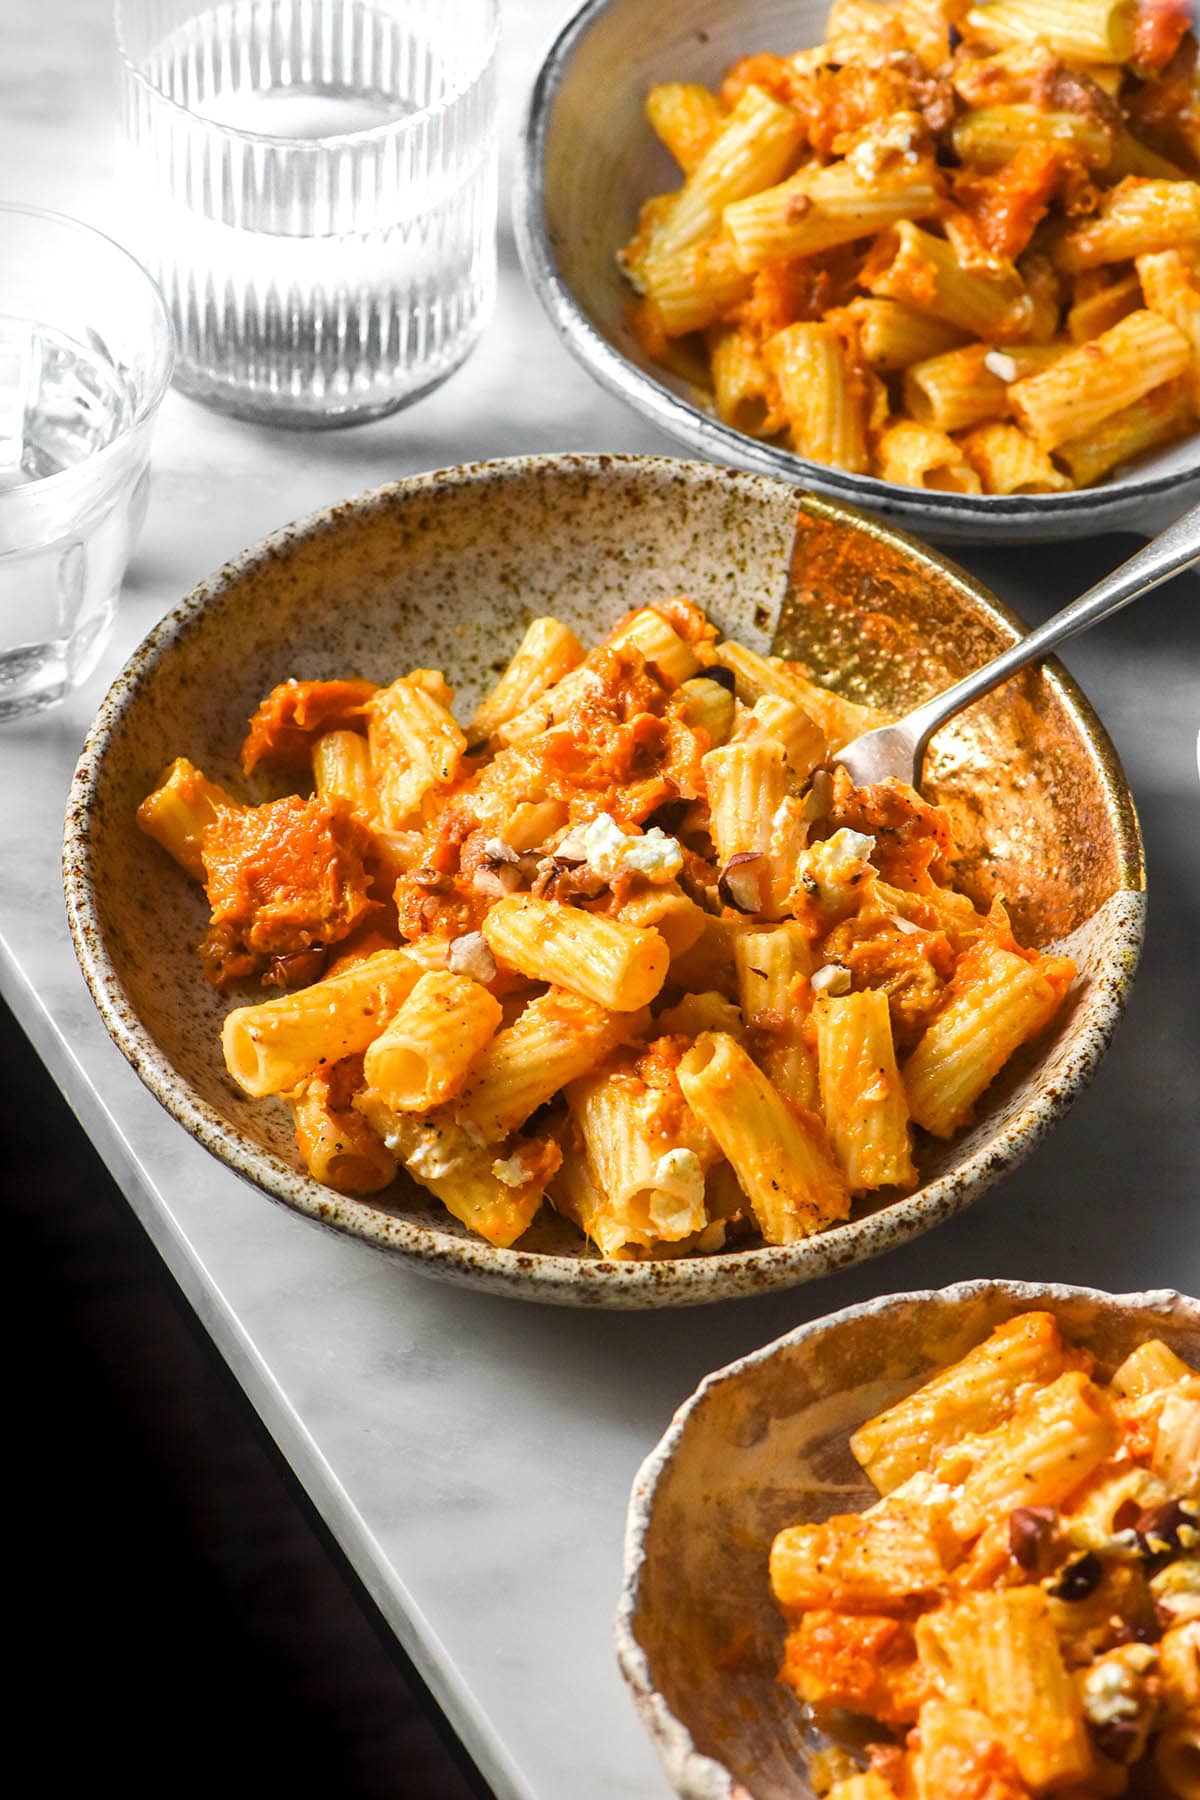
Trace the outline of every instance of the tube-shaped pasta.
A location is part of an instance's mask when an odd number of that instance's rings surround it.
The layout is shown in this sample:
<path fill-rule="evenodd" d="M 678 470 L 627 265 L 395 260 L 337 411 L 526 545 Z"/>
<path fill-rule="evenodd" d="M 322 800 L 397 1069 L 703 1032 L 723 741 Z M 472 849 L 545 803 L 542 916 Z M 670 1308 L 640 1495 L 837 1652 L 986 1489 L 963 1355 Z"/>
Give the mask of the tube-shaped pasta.
<path fill-rule="evenodd" d="M 389 1185 L 395 1177 L 397 1160 L 361 1114 L 351 1107 L 333 1107 L 326 1085 L 318 1081 L 308 1081 L 287 1098 L 295 1124 L 298 1148 L 310 1173 L 318 1181 L 346 1194 L 376 1193 Z"/>
<path fill-rule="evenodd" d="M 574 1223 L 605 1260 L 640 1260 L 648 1254 L 644 1231 L 631 1237 L 631 1222 L 628 1217 L 612 1210 L 593 1177 L 588 1160 L 581 1146 L 570 1142 L 564 1151 L 562 1164 L 547 1189 L 547 1197 L 556 1210 Z"/>
<path fill-rule="evenodd" d="M 803 125 L 797 114 L 771 97 L 764 89 L 750 84 L 701 158 L 691 171 L 666 221 L 652 234 L 650 256 L 656 259 L 713 236 L 720 229 L 723 211 L 733 203 L 778 181 L 792 162 L 803 136 Z"/>
<path fill-rule="evenodd" d="M 1081 1360 L 1064 1343 L 1053 1315 L 1045 1312 L 1026 1312 L 995 1328 L 984 1341 L 894 1405 L 863 1424 L 850 1439 L 851 1452 L 881 1493 L 888 1493 L 918 1473 L 932 1468 L 941 1453 L 961 1438 L 992 1431 L 1010 1414 L 1022 1389 L 1050 1383 Z"/>
<path fill-rule="evenodd" d="M 1194 1491 L 1200 1463 L 1200 1380 L 1193 1376 L 1168 1389 L 1158 1411 L 1154 1447 L 1150 1462 L 1151 1471 L 1174 1491 L 1188 1493 Z"/>
<path fill-rule="evenodd" d="M 1064 232 L 1053 251 L 1055 264 L 1069 274 L 1146 254 L 1174 249 L 1200 241 L 1200 184 L 1189 181 L 1153 180 L 1130 176 L 1104 197 L 1097 212 Z"/>
<path fill-rule="evenodd" d="M 420 964 L 400 950 L 386 950 L 369 957 L 341 973 L 270 1001 L 234 1009 L 227 1015 L 221 1035 L 226 1067 L 245 1092 L 257 1098 L 293 1089 L 317 1069 L 366 1050 L 415 986 L 423 973 Z"/>
<path fill-rule="evenodd" d="M 1146 451 L 1174 440 L 1191 427 L 1193 412 L 1186 381 L 1184 377 L 1164 384 L 1139 400 L 1114 412 L 1089 432 L 1062 442 L 1055 451 L 1056 459 L 1066 467 L 1076 485 L 1085 486 L 1097 481 L 1117 466 Z"/>
<path fill-rule="evenodd" d="M 797 702 L 779 695 L 763 694 L 755 703 L 749 714 L 744 717 L 738 730 L 738 738 L 753 740 L 761 736 L 781 745 L 788 768 L 796 781 L 803 783 L 828 756 L 828 746 L 824 734 L 809 712 Z"/>
<path fill-rule="evenodd" d="M 242 810 L 241 804 L 217 784 L 211 781 L 187 759 L 181 757 L 172 762 L 155 789 L 140 805 L 136 814 L 139 828 L 166 849 L 188 874 L 200 882 L 206 878 L 201 849 L 203 834 L 221 810 Z"/>
<path fill-rule="evenodd" d="M 761 190 L 727 207 L 723 220 L 744 270 L 753 271 L 870 236 L 900 220 L 932 218 L 940 206 L 940 186 L 936 171 L 928 160 L 893 162 L 881 175 L 849 158 L 819 167 L 803 169 L 777 186 Z"/>
<path fill-rule="evenodd" d="M 785 1098 L 815 1114 L 819 1105 L 816 1064 L 801 1032 L 811 1000 L 808 979 L 813 962 L 808 936 L 796 922 L 785 920 L 770 928 L 742 931 L 732 940 L 742 1018 L 754 1033 L 757 1059 L 772 1083 Z"/>
<path fill-rule="evenodd" d="M 685 954 L 698 940 L 704 931 L 707 916 L 702 909 L 682 891 L 677 882 L 673 881 L 635 889 L 612 908 L 610 917 L 642 929 L 653 929 L 664 939 L 672 960 Z"/>
<path fill-rule="evenodd" d="M 995 945 L 981 942 L 965 954 L 955 971 L 946 1001 L 903 1066 L 903 1076 L 913 1120 L 938 1137 L 949 1137 L 967 1120 L 977 1100 L 1019 1046 L 1047 1026 L 1076 970 L 1070 959 L 1042 956 L 1033 961 Z"/>
<path fill-rule="evenodd" d="M 999 494 L 1060 492 L 1074 485 L 1053 463 L 1049 454 L 1018 427 L 1008 422 L 994 421 L 967 433 L 960 441 L 962 455 L 979 476 L 985 492 Z"/>
<path fill-rule="evenodd" d="M 762 854 L 769 848 L 773 820 L 788 791 L 785 753 L 782 745 L 771 739 L 738 739 L 705 754 L 702 765 L 710 812 L 710 830 L 720 863 L 726 865 L 737 855 Z"/>
<path fill-rule="evenodd" d="M 817 1118 L 789 1105 L 732 1037 L 720 1032 L 703 1035 L 682 1058 L 678 1072 L 679 1084 L 696 1117 L 709 1130 L 732 1165 L 767 1242 L 782 1244 L 796 1241 L 849 1212 L 850 1194 Z"/>
<path fill-rule="evenodd" d="M 678 692 L 681 714 L 684 721 L 692 730 L 705 733 L 710 746 L 718 747 L 727 741 L 733 728 L 736 708 L 734 695 L 721 683 L 702 674 L 682 684 Z"/>
<path fill-rule="evenodd" d="M 1152 1392 L 1172 1385 L 1194 1373 L 1190 1367 L 1160 1339 L 1155 1338 L 1142 1343 L 1124 1359 L 1114 1372 L 1108 1384 L 1120 1399 L 1137 1400 Z"/>
<path fill-rule="evenodd" d="M 999 1732 L 1029 1789 L 1039 1793 L 1085 1779 L 1092 1767 L 1092 1755 L 1078 1691 L 1064 1663 L 1044 1593 L 1037 1585 L 973 1594 L 924 1616 L 916 1624 L 920 1659 L 953 1704 L 978 1706 Z"/>
<path fill-rule="evenodd" d="M 865 1514 L 836 1514 L 821 1523 L 786 1527 L 773 1538 L 770 1556 L 770 1582 L 775 1599 L 785 1611 L 842 1605 L 858 1610 L 900 1607 L 910 1598 L 935 1592 L 946 1580 L 948 1560 L 957 1548 L 929 1515 L 922 1516 L 898 1502 L 889 1502 Z"/>
<path fill-rule="evenodd" d="M 978 473 L 964 457 L 961 447 L 946 433 L 912 420 L 903 419 L 888 427 L 881 435 L 876 447 L 879 472 L 883 479 L 907 486 L 960 493 L 981 493 L 982 485 Z"/>
<path fill-rule="evenodd" d="M 1126 0 L 989 0 L 988 4 L 974 7 L 966 16 L 962 29 L 967 39 L 995 48 L 1043 42 L 1059 56 L 1092 63 L 1122 64 L 1131 58 L 1134 50 L 1133 9 Z"/>
<path fill-rule="evenodd" d="M 710 369 L 715 403 L 719 417 L 735 429 L 751 436 L 771 436 L 782 429 L 785 422 L 780 406 L 777 382 L 766 361 L 757 338 L 738 325 L 713 333 L 710 354 Z"/>
<path fill-rule="evenodd" d="M 1192 346 L 1194 370 L 1200 370 L 1200 278 L 1180 251 L 1168 251 L 1137 258 L 1136 275 L 1125 279 L 1136 282 L 1144 294 L 1146 306 L 1165 317 L 1182 332 Z"/>
<path fill-rule="evenodd" d="M 1018 420 L 1040 444 L 1049 449 L 1094 430 L 1103 420 L 1186 371 L 1191 360 L 1190 346 L 1180 330 L 1158 314 L 1143 308 L 1129 315 L 1092 342 L 1069 351 L 1048 368 L 1013 384 L 1008 397 Z"/>
<path fill-rule="evenodd" d="M 648 606 L 638 610 L 615 628 L 604 641 L 602 648 L 615 649 L 633 648 L 639 651 L 648 665 L 652 664 L 669 684 L 680 684 L 698 673 L 700 665 L 691 645 L 654 606 Z"/>
<path fill-rule="evenodd" d="M 955 1531 L 964 1541 L 978 1534 L 989 1522 L 1021 1505 L 1058 1505 L 1114 1451 L 1120 1434 L 1104 1393 L 1080 1370 L 1067 1370 L 1047 1387 L 1037 1390 L 1019 1406 L 1007 1424 L 975 1447 L 983 1454 L 964 1480 L 950 1519 Z"/>
<path fill-rule="evenodd" d="M 1113 281 L 1104 282 L 1085 293 L 1080 293 L 1066 313 L 1067 333 L 1075 344 L 1083 344 L 1101 335 L 1130 313 L 1140 309 L 1143 304 L 1142 285 L 1136 273 Z M 1080 278 L 1085 281 L 1093 281 L 1094 275 Z M 1147 296 L 1146 304 L 1151 304 Z"/>
<path fill-rule="evenodd" d="M 571 1085 L 566 1095 L 584 1145 L 591 1174 L 611 1218 L 619 1222 L 624 1241 L 649 1246 L 659 1240 L 677 1242 L 703 1229 L 708 1222 L 705 1203 L 705 1170 L 719 1157 L 714 1141 L 674 1095 L 646 1086 L 631 1069 L 619 1067 Z"/>
<path fill-rule="evenodd" d="M 908 1186 L 917 1180 L 911 1152 L 908 1107 L 896 1063 L 888 998 L 880 989 L 819 998 L 814 1008 L 821 1106 L 827 1132 L 853 1193 L 885 1186 Z"/>
<path fill-rule="evenodd" d="M 760 739 L 737 739 L 703 757 L 702 766 L 710 813 L 710 831 L 725 880 L 737 882 L 735 898 L 742 910 L 771 913 L 775 906 L 776 871 L 771 854 L 776 823 L 788 794 L 788 775 L 784 747 L 778 742 L 764 737 Z"/>
<path fill-rule="evenodd" d="M 1048 110 L 1027 104 L 974 107 L 955 121 L 950 135 L 954 150 L 960 161 L 989 169 L 998 168 L 1010 160 L 1023 145 L 1033 142 L 1058 145 L 1077 153 L 1087 167 L 1103 169 L 1111 159 L 1115 133 L 1101 120 L 1086 113 Z"/>
<path fill-rule="evenodd" d="M 552 1138 L 541 1136 L 511 1138 L 504 1143 L 480 1144 L 443 1108 L 428 1116 L 392 1113 L 373 1090 L 368 1087 L 355 1096 L 355 1106 L 403 1164 L 408 1173 L 441 1201 L 452 1215 L 496 1247 L 507 1248 L 525 1232 L 539 1208 L 545 1188 L 560 1164 L 562 1151 Z"/>
<path fill-rule="evenodd" d="M 798 323 L 787 326 L 769 339 L 764 352 L 777 384 L 781 408 L 788 421 L 790 443 L 798 453 L 825 465 L 863 474 L 869 467 L 866 427 L 865 393 L 839 330 L 829 323 Z"/>
<path fill-rule="evenodd" d="M 658 137 L 686 174 L 691 173 L 706 154 L 725 123 L 726 111 L 717 95 L 699 83 L 669 82 L 654 85 L 648 93 L 645 107 L 647 120 Z"/>
<path fill-rule="evenodd" d="M 998 351 L 985 343 L 960 347 L 910 367 L 905 374 L 903 388 L 905 405 L 915 420 L 949 434 L 1003 415 L 1008 411 L 1008 384 L 1053 364 L 1062 354 L 1061 346 L 1024 345 Z"/>
<path fill-rule="evenodd" d="M 546 980 L 614 1012 L 635 1013 L 660 992 L 671 958 L 665 939 L 656 932 L 527 894 L 511 894 L 497 901 L 485 915 L 480 929 L 499 962 L 535 980 Z"/>
<path fill-rule="evenodd" d="M 368 738 L 372 775 L 377 792 L 378 821 L 384 829 L 393 830 L 403 827 L 430 788 L 450 782 L 458 771 L 467 740 L 440 697 L 411 674 L 376 693 L 368 703 Z"/>
<path fill-rule="evenodd" d="M 743 931 L 732 941 L 742 1015 L 745 1023 L 762 1031 L 783 1033 L 799 1028 L 811 999 L 807 982 L 812 969 L 812 948 L 807 934 L 797 922 L 788 920 L 769 927 Z"/>
<path fill-rule="evenodd" d="M 819 725 L 831 749 L 836 750 L 861 733 L 886 722 L 886 715 L 874 708 L 857 703 L 808 679 L 801 664 L 774 657 L 766 657 L 731 639 L 726 639 L 714 648 L 714 660 L 734 673 L 738 699 L 751 706 L 765 693 L 796 700 Z"/>
<path fill-rule="evenodd" d="M 642 608 L 634 613 L 605 639 L 605 649 L 635 648 L 661 671 L 668 682 L 678 685 L 696 674 L 700 664 L 688 642 L 652 607 Z M 565 716 L 584 690 L 595 656 L 593 652 L 529 705 L 497 727 L 495 737 L 502 745 L 517 746 L 533 741 Z"/>
<path fill-rule="evenodd" d="M 459 1093 L 475 1060 L 493 1037 L 501 1021 L 501 1004 L 479 983 L 449 971 L 428 971 L 418 982 L 381 1034 L 367 1048 L 364 1063 L 366 1080 L 394 1112 L 427 1111 Z"/>
<path fill-rule="evenodd" d="M 981 274 L 962 266 L 949 243 L 922 230 L 906 218 L 880 234 L 860 276 L 861 282 L 870 292 L 916 306 L 974 336 L 994 344 L 1017 342 L 1029 336 L 1036 310 L 1034 298 L 1015 272 Z"/>
<path fill-rule="evenodd" d="M 897 301 L 881 297 L 860 297 L 851 302 L 845 310 L 856 326 L 863 360 L 882 374 L 899 373 L 914 364 L 942 354 L 961 343 L 962 333 L 956 326 L 918 311 Z"/>
<path fill-rule="evenodd" d="M 905 373 L 903 389 L 905 407 L 914 420 L 943 432 L 954 432 L 1002 415 L 1007 406 L 1007 385 L 986 366 L 992 351 L 988 345 L 967 345 L 911 366 Z"/>
<path fill-rule="evenodd" d="M 946 1800 L 946 1796 L 962 1791 L 977 1772 L 987 1771 L 985 1778 L 997 1793 L 1012 1792 L 1019 1779 L 1002 1737 L 988 1715 L 974 1708 L 936 1698 L 925 1700 L 919 1711 L 916 1745 L 911 1762 L 913 1800 Z M 1002 1771 L 1012 1773 L 1012 1782 L 1005 1783 Z"/>
<path fill-rule="evenodd" d="M 750 293 L 754 276 L 743 268 L 731 241 L 721 235 L 664 255 L 651 255 L 643 265 L 642 276 L 647 292 L 657 307 L 664 331 L 673 338 L 712 326 Z"/>
<path fill-rule="evenodd" d="M 312 746 L 312 763 L 314 790 L 320 798 L 330 803 L 340 802 L 360 818 L 368 819 L 371 811 L 371 782 L 369 749 L 366 737 L 361 732 L 339 729 L 322 734 Z"/>
<path fill-rule="evenodd" d="M 477 708 L 467 733 L 470 744 L 478 744 L 491 737 L 498 727 L 523 711 L 583 660 L 584 652 L 575 632 L 554 617 L 538 617 L 531 621 L 517 649 L 494 687 Z"/>
<path fill-rule="evenodd" d="M 562 989 L 553 988 L 529 1001 L 512 1025 L 498 1032 L 473 1068 L 465 1091 L 454 1104 L 454 1116 L 469 1133 L 493 1144 L 518 1128 L 564 1086 L 592 1071 L 613 1049 L 637 1036 L 645 1016 L 616 1014 Z"/>

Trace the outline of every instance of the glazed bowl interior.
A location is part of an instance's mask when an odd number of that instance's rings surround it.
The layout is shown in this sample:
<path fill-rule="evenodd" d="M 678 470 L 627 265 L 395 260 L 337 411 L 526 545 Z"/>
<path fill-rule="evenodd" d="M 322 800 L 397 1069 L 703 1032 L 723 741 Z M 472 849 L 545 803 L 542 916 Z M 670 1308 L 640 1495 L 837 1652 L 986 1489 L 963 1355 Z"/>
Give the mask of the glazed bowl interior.
<path fill-rule="evenodd" d="M 135 807 L 179 754 L 238 792 L 238 748 L 258 699 L 283 679 L 362 675 L 383 683 L 415 666 L 445 669 L 463 718 L 496 676 L 532 615 L 555 612 L 591 642 L 634 602 L 686 591 L 724 630 L 765 651 L 778 634 L 842 690 L 898 706 L 971 668 L 1018 634 L 1010 616 L 959 571 L 857 516 L 773 482 L 704 465 L 634 458 L 548 457 L 485 465 L 402 482 L 292 528 L 224 570 L 153 631 L 109 693 L 83 751 L 68 814 L 65 867 L 69 916 L 81 964 L 110 1032 L 156 1095 L 207 1147 L 254 1183 L 305 1214 L 409 1257 L 432 1272 L 544 1300 L 625 1305 L 684 1304 L 789 1284 L 886 1248 L 950 1215 L 1026 1154 L 1091 1073 L 1117 1021 L 1140 943 L 1143 896 L 1138 828 L 1124 779 L 1103 731 L 1067 676 L 1051 666 L 1009 683 L 943 736 L 930 769 L 934 792 L 950 807 L 963 852 L 962 879 L 980 901 L 1002 889 L 1029 941 L 1064 943 L 1079 960 L 1080 977 L 1050 1036 L 1009 1067 L 967 1137 L 929 1153 L 918 1191 L 798 1245 L 643 1264 L 603 1262 L 556 1215 L 543 1216 L 511 1251 L 477 1240 L 406 1179 L 371 1200 L 341 1198 L 302 1171 L 285 1105 L 247 1099 L 225 1073 L 219 1033 L 228 1002 L 204 983 L 195 948 L 208 920 L 203 893 L 135 826 Z"/>
<path fill-rule="evenodd" d="M 677 1793 L 691 1800 L 813 1800 L 806 1762 L 814 1746 L 793 1693 L 777 1680 L 786 1630 L 769 1590 L 767 1562 L 771 1540 L 782 1527 L 861 1509 L 878 1497 L 849 1452 L 847 1438 L 859 1425 L 959 1358 L 1004 1320 L 1033 1307 L 1054 1312 L 1065 1335 L 1113 1366 L 1141 1341 L 1158 1335 L 1193 1365 L 1200 1365 L 1200 1303 L 1168 1292 L 1113 1297 L 1090 1289 L 977 1281 L 941 1290 L 881 1298 L 810 1323 L 707 1378 L 639 1472 L 631 1497 L 617 1641 L 621 1665 Z"/>
<path fill-rule="evenodd" d="M 1142 458 L 1097 487 L 1059 496 L 966 496 L 907 488 L 811 463 L 776 445 L 747 437 L 716 419 L 708 394 L 649 360 L 626 320 L 632 292 L 618 270 L 614 254 L 632 235 L 643 200 L 678 188 L 682 175 L 645 121 L 644 96 L 657 81 L 715 84 L 737 58 L 760 51 L 787 53 L 821 43 L 829 0 L 678 0 L 669 8 L 647 5 L 644 0 L 590 0 L 561 33 L 542 67 L 531 98 L 516 211 L 518 240 L 528 277 L 566 345 L 602 383 L 696 452 L 746 468 L 789 478 L 821 493 L 855 502 L 934 541 L 1008 542 L 1066 538 L 1110 529 L 1149 535 L 1169 523 L 1200 490 L 1200 434 Z"/>

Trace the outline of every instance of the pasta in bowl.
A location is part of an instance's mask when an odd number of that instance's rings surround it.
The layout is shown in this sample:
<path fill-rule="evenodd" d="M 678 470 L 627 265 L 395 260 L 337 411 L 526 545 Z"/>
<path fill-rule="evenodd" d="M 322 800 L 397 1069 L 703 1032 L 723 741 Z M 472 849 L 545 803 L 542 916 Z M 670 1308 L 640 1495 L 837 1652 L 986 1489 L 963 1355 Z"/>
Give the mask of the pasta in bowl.
<path fill-rule="evenodd" d="M 1194 58 L 1188 6 L 1095 0 L 1060 9 L 1012 4 L 913 6 L 906 0 L 820 0 L 786 8 L 772 0 L 684 0 L 650 39 L 635 0 L 594 0 L 568 25 L 543 66 L 530 111 L 525 187 L 517 211 L 526 268 L 566 342 L 601 380 L 698 449 L 767 472 L 788 473 L 941 538 L 1061 537 L 1106 525 L 1147 531 L 1169 521 L 1194 485 L 1200 454 L 1192 403 L 1196 285 L 1188 248 L 1200 223 L 1193 130 Z"/>
<path fill-rule="evenodd" d="M 1198 1711 L 1196 1581 L 1200 1303 L 1170 1292 L 1117 1296 L 1076 1288 L 981 1282 L 869 1302 L 807 1325 L 709 1378 L 682 1410 L 634 1484 L 618 1636 L 622 1665 L 679 1794 L 699 1800 L 822 1795 L 834 1800 L 955 1799 L 973 1793 L 1018 1800 L 1053 1792 L 1194 1794 Z"/>
<path fill-rule="evenodd" d="M 1140 934 L 1142 894 L 1136 827 L 1116 768 L 1064 678 L 1049 671 L 987 706 L 948 745 L 931 803 L 907 791 L 853 790 L 828 760 L 883 699 L 894 705 L 986 653 L 1001 616 L 928 555 L 776 485 L 687 464 L 568 457 L 448 473 L 386 489 L 268 546 L 163 625 L 110 696 L 82 758 L 67 836 L 67 892 L 80 959 L 111 1030 L 157 1093 L 209 1147 L 279 1198 L 433 1270 L 545 1298 L 625 1304 L 683 1303 L 802 1279 L 935 1223 L 1027 1150 L 1089 1073 L 1115 1022 Z M 885 605 L 892 631 L 848 664 L 845 634 Z M 995 757 L 1024 760 L 1016 783 L 977 778 Z M 1072 846 L 1067 823 L 1083 805 L 1095 828 Z"/>

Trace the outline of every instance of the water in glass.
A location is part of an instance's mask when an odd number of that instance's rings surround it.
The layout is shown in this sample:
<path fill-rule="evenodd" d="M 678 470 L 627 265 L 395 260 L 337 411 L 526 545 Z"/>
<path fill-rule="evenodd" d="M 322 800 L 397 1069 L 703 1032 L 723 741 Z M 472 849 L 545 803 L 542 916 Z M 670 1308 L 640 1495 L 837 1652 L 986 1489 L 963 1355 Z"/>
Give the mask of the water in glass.
<path fill-rule="evenodd" d="M 134 393 L 99 341 L 82 343 L 56 328 L 27 319 L 0 315 L 0 720 L 51 704 L 88 672 L 111 618 L 132 541 L 139 524 L 145 486 L 144 469 L 96 472 L 84 467 L 128 430 L 136 406 Z"/>
<path fill-rule="evenodd" d="M 495 12 L 490 0 L 243 0 L 199 9 L 192 0 L 121 0 L 118 15 L 125 58 L 125 180 L 130 240 L 159 279 L 173 316 L 177 341 L 177 384 L 196 397 L 243 416 L 287 424 L 339 424 L 392 411 L 445 378 L 475 343 L 493 298 L 496 188 L 492 62 Z"/>

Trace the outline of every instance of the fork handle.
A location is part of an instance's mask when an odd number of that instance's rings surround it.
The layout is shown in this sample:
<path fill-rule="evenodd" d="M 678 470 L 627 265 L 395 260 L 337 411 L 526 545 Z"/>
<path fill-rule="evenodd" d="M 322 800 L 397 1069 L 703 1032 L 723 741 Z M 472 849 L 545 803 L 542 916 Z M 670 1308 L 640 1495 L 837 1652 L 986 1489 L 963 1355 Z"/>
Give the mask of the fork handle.
<path fill-rule="evenodd" d="M 935 731 L 952 716 L 1032 662 L 1045 657 L 1065 641 L 1110 616 L 1177 573 L 1200 560 L 1200 504 L 1195 506 L 1089 590 L 999 655 L 911 712 L 909 722 L 919 732 L 918 757 Z"/>

